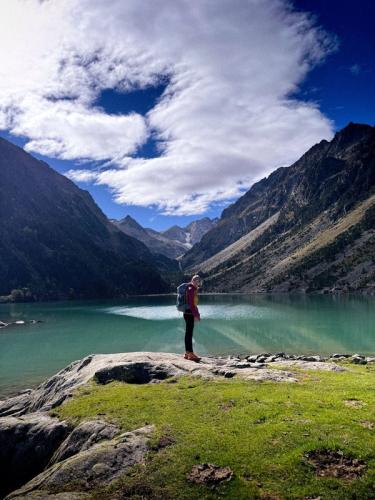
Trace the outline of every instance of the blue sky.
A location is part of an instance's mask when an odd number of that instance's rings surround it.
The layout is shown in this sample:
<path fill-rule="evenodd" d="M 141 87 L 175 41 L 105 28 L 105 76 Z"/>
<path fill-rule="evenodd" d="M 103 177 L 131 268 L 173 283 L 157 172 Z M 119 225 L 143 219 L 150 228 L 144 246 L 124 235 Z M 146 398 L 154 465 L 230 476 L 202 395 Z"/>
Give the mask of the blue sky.
<path fill-rule="evenodd" d="M 327 138 L 350 121 L 375 124 L 374 4 L 370 1 L 294 0 L 292 12 L 287 1 L 273 0 L 250 10 L 245 0 L 205 2 L 192 13 L 176 3 L 145 1 L 141 10 L 139 1 L 131 0 L 124 7 L 99 0 L 58 2 L 55 10 L 32 0 L 28 10 L 17 11 L 17 0 L 8 0 L 0 8 L 3 20 L 8 15 L 8 25 L 22 26 L 22 17 L 33 19 L 38 35 L 22 31 L 12 53 L 0 54 L 9 66 L 9 80 L 0 89 L 0 135 L 18 144 L 71 178 L 82 188 L 88 190 L 107 216 L 119 219 L 129 214 L 146 227 L 162 230 L 175 224 L 184 225 L 202 216 L 217 217 L 225 206 L 247 190 L 251 184 L 279 166 L 289 164 L 319 139 Z M 92 22 L 84 24 L 91 46 L 73 30 L 71 8 L 90 10 Z M 62 54 L 58 28 L 51 38 L 50 26 L 54 20 L 68 42 Z M 16 64 L 27 47 L 30 67 Z M 48 45 L 51 55 L 45 63 L 45 51 Z M 152 28 L 143 19 L 153 19 Z M 123 32 L 130 34 L 124 43 Z"/>
<path fill-rule="evenodd" d="M 360 0 L 356 2 L 349 0 L 296 0 L 294 3 L 297 8 L 310 11 L 317 16 L 317 21 L 321 26 L 337 36 L 339 44 L 336 52 L 330 55 L 324 64 L 318 66 L 310 72 L 297 95 L 298 98 L 315 100 L 325 115 L 332 119 L 336 130 L 343 128 L 351 121 L 361 123 L 375 124 L 375 57 L 374 53 L 375 41 L 374 21 L 375 17 L 375 2 L 368 0 Z"/>

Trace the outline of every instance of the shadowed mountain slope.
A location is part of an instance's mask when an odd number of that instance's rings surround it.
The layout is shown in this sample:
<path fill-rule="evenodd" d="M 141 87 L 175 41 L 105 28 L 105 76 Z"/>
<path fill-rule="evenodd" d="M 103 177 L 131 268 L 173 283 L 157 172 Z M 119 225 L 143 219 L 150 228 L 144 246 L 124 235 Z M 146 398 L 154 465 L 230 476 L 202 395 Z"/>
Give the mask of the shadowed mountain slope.
<path fill-rule="evenodd" d="M 168 289 L 155 266 L 153 257 L 144 244 L 124 234 L 110 222 L 95 203 L 88 192 L 80 189 L 68 179 L 10 142 L 0 138 L 0 227 L 1 231 L 0 250 L 0 295 L 8 294 L 13 289 L 28 288 L 35 299 L 109 297 L 127 294 L 161 292 Z"/>

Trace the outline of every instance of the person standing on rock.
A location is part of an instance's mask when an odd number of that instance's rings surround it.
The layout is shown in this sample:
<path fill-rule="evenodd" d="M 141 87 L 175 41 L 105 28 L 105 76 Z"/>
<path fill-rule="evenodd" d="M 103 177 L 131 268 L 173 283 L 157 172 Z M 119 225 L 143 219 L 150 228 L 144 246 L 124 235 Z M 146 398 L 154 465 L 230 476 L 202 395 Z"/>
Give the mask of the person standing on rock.
<path fill-rule="evenodd" d="M 194 353 L 192 343 L 193 337 L 193 333 L 195 321 L 200 321 L 200 314 L 197 306 L 198 304 L 198 289 L 201 285 L 201 280 L 199 275 L 194 275 L 191 280 L 186 289 L 186 304 L 187 308 L 185 311 L 183 316 L 186 324 L 185 339 L 185 353 L 184 358 L 192 361 L 199 362 L 201 358 Z"/>

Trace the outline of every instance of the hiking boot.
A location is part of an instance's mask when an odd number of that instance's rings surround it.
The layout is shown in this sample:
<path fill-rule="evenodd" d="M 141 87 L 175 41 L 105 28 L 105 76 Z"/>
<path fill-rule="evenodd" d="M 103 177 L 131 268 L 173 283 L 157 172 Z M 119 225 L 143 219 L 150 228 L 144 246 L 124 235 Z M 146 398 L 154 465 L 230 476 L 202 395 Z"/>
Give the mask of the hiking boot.
<path fill-rule="evenodd" d="M 184 358 L 191 361 L 198 362 L 202 359 L 193 352 L 186 352 L 184 356 Z"/>

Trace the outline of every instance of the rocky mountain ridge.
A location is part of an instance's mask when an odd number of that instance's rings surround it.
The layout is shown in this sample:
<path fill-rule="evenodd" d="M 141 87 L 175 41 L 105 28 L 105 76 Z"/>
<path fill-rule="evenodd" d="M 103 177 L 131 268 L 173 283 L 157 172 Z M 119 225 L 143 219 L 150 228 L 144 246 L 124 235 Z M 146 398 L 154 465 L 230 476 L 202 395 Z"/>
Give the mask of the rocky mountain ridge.
<path fill-rule="evenodd" d="M 248 192 L 224 211 L 217 225 L 203 236 L 202 240 L 183 256 L 181 263 L 187 273 L 200 272 L 204 275 L 206 291 L 259 291 L 274 292 L 283 291 L 366 290 L 371 292 L 375 287 L 374 197 L 375 189 L 375 127 L 352 123 L 336 134 L 331 143 L 325 140 L 314 146 L 290 167 L 281 167 L 251 187 Z"/>
<path fill-rule="evenodd" d="M 117 227 L 126 234 L 135 238 L 144 243 L 153 254 L 161 254 L 172 259 L 180 258 L 196 243 L 198 243 L 205 233 L 215 226 L 217 219 L 212 219 L 205 217 L 192 222 L 185 227 L 175 225 L 164 231 L 157 231 L 151 228 L 144 228 L 134 219 L 128 215 L 120 220 L 111 220 Z"/>

